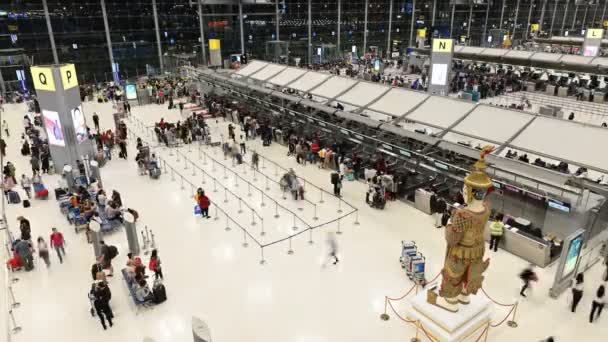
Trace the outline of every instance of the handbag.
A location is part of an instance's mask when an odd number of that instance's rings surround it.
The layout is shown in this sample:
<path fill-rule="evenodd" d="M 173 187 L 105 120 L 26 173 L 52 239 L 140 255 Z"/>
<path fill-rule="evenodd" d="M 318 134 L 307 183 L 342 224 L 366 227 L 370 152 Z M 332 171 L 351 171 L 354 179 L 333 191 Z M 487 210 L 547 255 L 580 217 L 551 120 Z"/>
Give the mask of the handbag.
<path fill-rule="evenodd" d="M 202 211 L 199 205 L 198 204 L 194 206 L 194 215 L 197 216 L 198 216 L 202 215 Z"/>

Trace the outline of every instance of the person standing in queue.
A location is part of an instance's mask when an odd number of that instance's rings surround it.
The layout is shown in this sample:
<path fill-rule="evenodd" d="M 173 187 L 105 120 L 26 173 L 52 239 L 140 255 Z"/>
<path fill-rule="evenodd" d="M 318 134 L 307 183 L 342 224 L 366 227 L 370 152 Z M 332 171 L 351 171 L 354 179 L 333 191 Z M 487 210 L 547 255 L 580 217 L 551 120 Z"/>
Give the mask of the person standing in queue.
<path fill-rule="evenodd" d="M 502 221 L 504 216 L 500 213 L 496 215 L 495 222 L 493 222 L 490 227 L 490 234 L 491 236 L 489 249 L 497 253 L 498 246 L 502 237 L 504 233 L 504 225 Z"/>
<path fill-rule="evenodd" d="M 591 324 L 592 322 L 600 317 L 602 311 L 606 301 L 605 296 L 605 289 L 604 285 L 600 285 L 598 289 L 597 290 L 595 298 L 593 299 L 592 306 L 590 314 L 589 321 Z M 595 315 L 596 311 L 597 309 L 597 315 Z"/>
<path fill-rule="evenodd" d="M 201 216 L 208 219 L 210 218 L 209 214 L 210 200 L 205 194 L 206 193 L 200 187 L 197 191 L 196 200 L 197 204 L 198 204 L 201 211 Z"/>
<path fill-rule="evenodd" d="M 63 257 L 65 257 L 65 241 L 63 235 L 59 231 L 58 233 L 57 228 L 53 227 L 52 229 L 52 233 L 50 236 L 50 240 L 51 248 L 55 249 L 57 254 L 61 264 L 62 262 L 63 264 Z"/>
<path fill-rule="evenodd" d="M 112 318 L 114 318 L 113 313 L 109 304 L 111 297 L 111 292 L 105 281 L 98 281 L 94 287 L 93 291 L 94 299 L 94 307 L 101 322 L 102 327 L 107 331 L 106 320 L 111 328 L 113 324 Z"/>
<path fill-rule="evenodd" d="M 584 282 L 584 278 L 583 273 L 580 273 L 576 276 L 575 283 L 572 288 L 572 297 L 571 312 L 575 312 L 578 305 L 583 295 Z"/>
<path fill-rule="evenodd" d="M 97 132 L 100 132 L 99 117 L 97 113 L 95 111 L 92 118 L 93 119 L 94 125 Z"/>
<path fill-rule="evenodd" d="M 160 258 L 158 257 L 158 253 L 157 249 L 153 249 L 151 253 L 149 265 L 149 269 L 155 273 L 155 279 L 158 280 L 159 278 L 162 280 L 164 279 L 162 271 L 161 262 Z"/>

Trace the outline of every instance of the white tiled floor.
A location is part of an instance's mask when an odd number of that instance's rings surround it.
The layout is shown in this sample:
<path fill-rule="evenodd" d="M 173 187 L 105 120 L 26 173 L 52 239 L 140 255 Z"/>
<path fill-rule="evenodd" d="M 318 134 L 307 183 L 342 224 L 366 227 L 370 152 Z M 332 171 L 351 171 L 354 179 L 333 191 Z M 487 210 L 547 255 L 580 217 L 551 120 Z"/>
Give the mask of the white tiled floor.
<path fill-rule="evenodd" d="M 341 263 L 335 267 L 321 267 L 325 253 L 325 231 L 337 231 L 336 223 L 314 231 L 310 246 L 308 233 L 292 239 L 293 255 L 288 255 L 288 241 L 264 248 L 265 265 L 260 265 L 260 248 L 250 241 L 247 248 L 242 247 L 243 233 L 236 228 L 227 232 L 225 216 L 216 221 L 194 217 L 190 186 L 182 190 L 179 175 L 173 182 L 169 171 L 156 180 L 138 176 L 132 147 L 129 161 L 114 159 L 101 171 L 105 189 L 119 189 L 127 206 L 137 209 L 141 216 L 140 228 L 146 225 L 154 231 L 163 263 L 169 300 L 164 304 L 136 315 L 120 275 L 111 279 L 112 305 L 116 315 L 115 327 L 103 332 L 98 320 L 88 314 L 89 304 L 86 296 L 91 281 L 89 269 L 93 261 L 92 249 L 82 233 L 76 235 L 59 212 L 55 200 L 34 201 L 28 210 L 12 204 L 6 212 L 14 232 L 15 217 L 22 214 L 31 219 L 34 238 L 41 235 L 47 238 L 53 225 L 63 231 L 68 241 L 66 262 L 60 265 L 53 255 L 50 270 L 39 264 L 33 272 L 16 274 L 21 279 L 14 287 L 16 298 L 23 304 L 14 312 L 23 332 L 13 336 L 13 341 L 140 341 L 147 335 L 158 341 L 191 341 L 190 318 L 196 315 L 209 323 L 214 341 L 231 342 L 250 340 L 284 342 L 405 341 L 416 332 L 393 316 L 387 323 L 378 319 L 384 308 L 384 296 L 398 297 L 412 286 L 398 263 L 401 240 L 415 240 L 427 258 L 428 278 L 435 276 L 440 269 L 445 248 L 442 231 L 433 228 L 430 217 L 402 203 L 391 202 L 383 212 L 371 209 L 364 204 L 364 184 L 346 182 L 343 192 L 345 200 L 360 208 L 360 226 L 353 225 L 353 216 L 342 219 L 339 238 Z M 196 149 L 181 148 L 183 153 L 217 179 L 219 192 L 215 193 L 208 178 L 204 188 L 230 217 L 264 244 L 293 233 L 293 217 L 282 211 L 276 220 L 271 199 L 296 212 L 311 226 L 338 218 L 336 200 L 325 196 L 325 204 L 317 204 L 319 220 L 313 221 L 314 211 L 312 204 L 297 205 L 291 199 L 283 200 L 275 184 L 271 183 L 265 208 L 260 205 L 260 193 L 253 189 L 251 198 L 243 181 L 235 188 L 233 176 L 223 179 L 223 167 L 217 165 L 214 173 L 209 158 L 205 166 Z M 601 268 L 597 266 L 587 274 L 586 291 L 578 313 L 572 316 L 567 309 L 567 295 L 555 301 L 547 296 L 555 268 L 539 270 L 540 282 L 529 300 L 521 303 L 517 313 L 519 326 L 516 330 L 503 325 L 490 331 L 489 341 L 535 341 L 552 334 L 560 341 L 599 341 L 607 334 L 606 315 L 593 325 L 586 322 L 592 295 L 599 283 Z M 516 301 L 519 284 L 517 274 L 526 265 L 524 261 L 505 252 L 489 253 L 491 261 L 485 288 L 497 301 L 510 303 Z M 313 166 L 300 166 L 285 156 L 285 148 L 276 144 L 263 148 L 253 142 L 250 147 L 286 167 L 293 167 L 299 175 L 331 192 L 328 173 Z M 8 105 L 4 114 L 13 132 L 8 141 L 8 159 L 16 163 L 19 174 L 29 170 L 27 160 L 19 155 L 18 136 L 24 105 Z M 251 212 L 238 213 L 238 200 L 231 197 L 224 204 L 223 185 L 237 194 L 264 218 L 267 236 L 260 237 L 260 224 L 251 227 Z M 165 106 L 132 107 L 134 114 L 150 125 L 162 116 L 167 120 L 178 120 L 179 112 L 168 113 Z M 202 185 L 201 171 L 192 174 L 192 164 L 185 171 L 183 156 L 178 163 L 165 149 L 157 152 L 187 180 Z M 101 113 L 102 129 L 112 125 L 111 105 L 86 102 L 84 108 L 90 120 L 93 110 Z M 122 230 L 104 237 L 107 241 L 118 246 L 121 253 L 115 262 L 117 270 L 126 258 L 126 237 Z M 495 307 L 494 322 L 500 321 L 507 314 L 503 308 Z M 221 163 L 225 163 L 219 149 L 204 148 Z M 319 193 L 308 186 L 307 198 L 318 203 Z M 243 166 L 232 168 L 249 180 L 254 179 L 250 171 L 243 175 Z M 272 166 L 266 165 L 262 172 L 276 179 Z M 57 176 L 44 178 L 52 189 L 56 183 Z M 258 175 L 257 187 L 266 188 L 263 178 Z M 134 133 L 144 134 L 134 127 Z M 4 318 L 4 305 L 0 317 Z"/>

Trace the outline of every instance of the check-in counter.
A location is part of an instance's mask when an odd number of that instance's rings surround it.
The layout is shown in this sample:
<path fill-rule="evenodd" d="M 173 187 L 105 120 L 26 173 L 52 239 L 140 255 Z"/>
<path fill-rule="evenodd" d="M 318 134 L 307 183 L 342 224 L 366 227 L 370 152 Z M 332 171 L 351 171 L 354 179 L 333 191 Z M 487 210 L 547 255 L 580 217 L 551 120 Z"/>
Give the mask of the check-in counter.
<path fill-rule="evenodd" d="M 555 246 L 552 242 L 536 237 L 516 228 L 505 225 L 505 229 L 499 245 L 500 248 L 511 253 L 540 267 L 544 267 L 550 264 L 554 258 L 559 257 L 559 246 Z M 484 237 L 486 241 L 490 242 L 490 225 L 494 222 L 490 221 L 486 226 Z"/>

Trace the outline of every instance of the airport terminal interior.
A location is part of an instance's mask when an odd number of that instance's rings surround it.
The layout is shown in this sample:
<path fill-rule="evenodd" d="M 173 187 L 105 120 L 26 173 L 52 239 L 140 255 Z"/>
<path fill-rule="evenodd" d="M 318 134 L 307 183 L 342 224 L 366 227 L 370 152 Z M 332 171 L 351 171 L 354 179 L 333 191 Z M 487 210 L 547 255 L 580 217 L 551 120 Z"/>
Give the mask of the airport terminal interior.
<path fill-rule="evenodd" d="M 607 294 L 608 278 L 608 73 L 608 0 L 133 0 L 11 0 L 0 2 L 0 163 L 2 168 L 0 234 L 0 342 L 52 341 L 240 342 L 245 340 L 271 342 L 413 341 L 418 342 L 605 341 L 608 334 Z"/>

